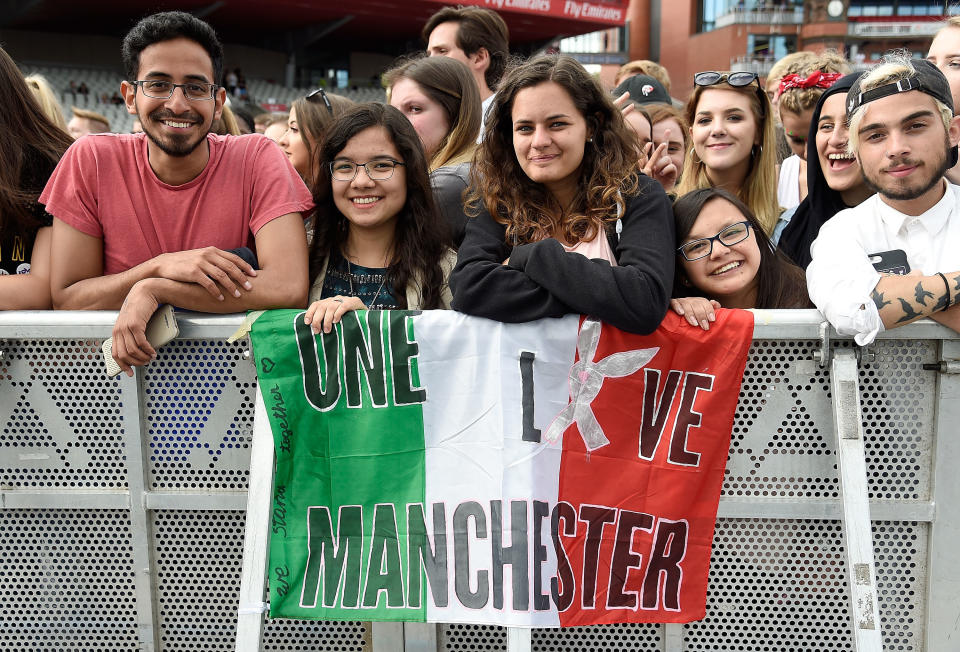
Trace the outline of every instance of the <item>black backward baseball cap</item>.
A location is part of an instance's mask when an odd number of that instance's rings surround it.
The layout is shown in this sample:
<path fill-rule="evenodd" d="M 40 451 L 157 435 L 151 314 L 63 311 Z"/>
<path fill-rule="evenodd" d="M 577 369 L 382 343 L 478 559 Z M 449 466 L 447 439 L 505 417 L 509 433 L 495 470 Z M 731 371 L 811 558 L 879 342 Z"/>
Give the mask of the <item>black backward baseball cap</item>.
<path fill-rule="evenodd" d="M 861 90 L 862 77 L 851 87 L 847 94 L 847 114 L 851 114 L 862 106 L 872 101 L 898 93 L 916 90 L 927 94 L 942 102 L 955 113 L 950 86 L 944 74 L 932 63 L 926 60 L 917 59 L 910 61 L 916 71 L 912 76 L 863 92 Z"/>
<path fill-rule="evenodd" d="M 846 100 L 848 116 L 864 105 L 872 101 L 898 93 L 913 91 L 918 91 L 929 95 L 943 103 L 955 114 L 950 86 L 944 74 L 930 61 L 919 59 L 910 61 L 916 73 L 907 78 L 883 85 L 865 92 L 861 92 L 861 83 L 866 75 L 860 77 L 848 91 Z M 949 160 L 950 168 L 958 163 L 958 146 L 950 147 Z"/>

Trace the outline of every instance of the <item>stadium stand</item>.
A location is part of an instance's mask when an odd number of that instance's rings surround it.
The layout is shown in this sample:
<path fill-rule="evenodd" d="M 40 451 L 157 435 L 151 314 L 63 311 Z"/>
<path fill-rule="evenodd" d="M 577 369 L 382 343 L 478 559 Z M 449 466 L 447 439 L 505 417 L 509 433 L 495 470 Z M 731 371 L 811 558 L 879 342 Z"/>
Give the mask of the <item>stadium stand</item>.
<path fill-rule="evenodd" d="M 55 66 L 21 63 L 20 68 L 24 75 L 39 74 L 44 75 L 57 95 L 66 119 L 70 120 L 70 105 L 95 110 L 108 118 L 114 131 L 120 133 L 130 132 L 134 117 L 128 113 L 124 105 L 113 105 L 108 100 L 119 90 L 122 77 L 117 70 L 100 68 Z M 305 95 L 315 89 L 289 87 L 266 80 L 247 79 L 247 87 L 251 100 L 263 104 L 288 104 L 294 99 Z M 384 89 L 368 87 L 355 89 L 338 89 L 333 91 L 357 102 L 384 101 Z M 71 91 L 70 81 L 78 84 L 85 82 L 90 92 L 85 95 Z M 102 101 L 105 95 L 108 101 Z"/>

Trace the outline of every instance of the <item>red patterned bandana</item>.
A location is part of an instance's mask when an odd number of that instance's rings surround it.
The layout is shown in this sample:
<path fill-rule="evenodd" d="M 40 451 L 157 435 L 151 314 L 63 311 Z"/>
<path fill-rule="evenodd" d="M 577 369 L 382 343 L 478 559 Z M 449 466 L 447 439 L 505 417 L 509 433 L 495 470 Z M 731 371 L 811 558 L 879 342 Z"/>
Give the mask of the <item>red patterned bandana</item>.
<path fill-rule="evenodd" d="M 779 86 L 779 93 L 781 94 L 787 90 L 794 89 L 803 89 L 818 88 L 825 89 L 829 88 L 844 75 L 840 73 L 827 73 L 820 71 L 815 71 L 805 78 L 795 74 L 788 74 L 781 79 Z"/>

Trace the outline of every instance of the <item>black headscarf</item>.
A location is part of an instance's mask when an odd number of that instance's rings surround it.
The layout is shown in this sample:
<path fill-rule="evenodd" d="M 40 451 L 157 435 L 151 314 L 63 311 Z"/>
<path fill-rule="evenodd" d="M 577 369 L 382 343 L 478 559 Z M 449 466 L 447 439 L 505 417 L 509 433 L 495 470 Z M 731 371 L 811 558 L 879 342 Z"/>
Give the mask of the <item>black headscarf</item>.
<path fill-rule="evenodd" d="M 816 136 L 822 107 L 827 98 L 834 94 L 841 92 L 846 93 L 863 73 L 859 72 L 844 76 L 822 94 L 814 110 L 808 134 L 807 147 L 807 196 L 798 206 L 791 220 L 783 232 L 778 244 L 779 249 L 785 253 L 799 266 L 805 269 L 811 261 L 810 246 L 817 236 L 822 225 L 840 211 L 849 208 L 843 201 L 840 192 L 834 190 L 829 187 L 821 169 L 816 143 Z"/>

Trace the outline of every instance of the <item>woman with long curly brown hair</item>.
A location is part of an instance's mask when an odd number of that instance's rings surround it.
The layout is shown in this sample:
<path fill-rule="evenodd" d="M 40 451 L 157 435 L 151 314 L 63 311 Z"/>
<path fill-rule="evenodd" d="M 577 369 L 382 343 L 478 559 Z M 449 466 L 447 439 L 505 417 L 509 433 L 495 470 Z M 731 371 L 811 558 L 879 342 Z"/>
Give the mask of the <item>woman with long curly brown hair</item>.
<path fill-rule="evenodd" d="M 51 309 L 50 279 L 50 245 L 52 218 L 37 200 L 56 165 L 73 140 L 48 118 L 14 62 L 4 50 L 0 48 L 0 86 L 4 91 L 0 96 L 0 182 L 0 310 Z"/>
<path fill-rule="evenodd" d="M 636 172 L 636 140 L 609 97 L 576 60 L 565 56 L 541 56 L 518 66 L 504 77 L 487 120 L 484 140 L 475 156 L 468 199 L 476 216 L 470 220 L 451 280 L 455 310 L 507 322 L 519 322 L 583 312 L 630 332 L 647 333 L 656 329 L 667 310 L 674 269 L 672 254 L 674 233 L 668 198 L 658 183 Z"/>
<path fill-rule="evenodd" d="M 330 125 L 317 153 L 317 182 L 314 193 L 313 237 L 310 250 L 310 275 L 312 283 L 305 320 L 316 331 L 328 331 L 351 309 L 433 309 L 449 307 L 450 297 L 446 279 L 455 261 L 455 253 L 446 247 L 442 219 L 436 209 L 427 171 L 428 165 L 420 140 L 411 124 L 397 108 L 377 103 L 365 103 L 347 111 Z"/>

